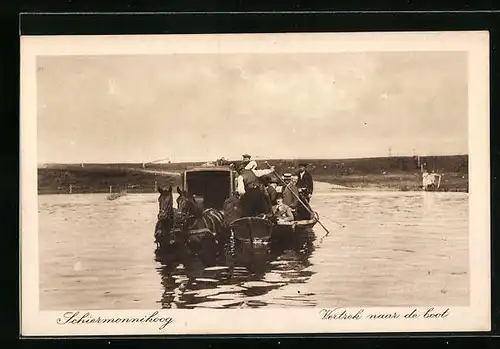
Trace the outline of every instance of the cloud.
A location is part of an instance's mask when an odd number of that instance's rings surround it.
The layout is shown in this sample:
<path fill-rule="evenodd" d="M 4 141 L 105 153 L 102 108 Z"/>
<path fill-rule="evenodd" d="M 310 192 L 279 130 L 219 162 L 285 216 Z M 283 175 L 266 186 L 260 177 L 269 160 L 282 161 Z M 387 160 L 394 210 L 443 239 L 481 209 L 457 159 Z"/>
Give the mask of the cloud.
<path fill-rule="evenodd" d="M 39 135 L 39 155 L 47 161 L 141 161 L 154 158 L 211 158 L 216 155 L 231 157 L 246 152 L 274 157 L 333 157 L 386 155 L 388 144 L 396 151 L 407 152 L 415 148 L 422 152 L 463 152 L 467 147 L 467 99 L 466 56 L 460 53 L 400 53 L 379 53 L 216 55 L 42 57 L 37 64 L 44 69 L 38 75 Z M 66 149 L 69 139 L 76 142 L 72 149 Z"/>

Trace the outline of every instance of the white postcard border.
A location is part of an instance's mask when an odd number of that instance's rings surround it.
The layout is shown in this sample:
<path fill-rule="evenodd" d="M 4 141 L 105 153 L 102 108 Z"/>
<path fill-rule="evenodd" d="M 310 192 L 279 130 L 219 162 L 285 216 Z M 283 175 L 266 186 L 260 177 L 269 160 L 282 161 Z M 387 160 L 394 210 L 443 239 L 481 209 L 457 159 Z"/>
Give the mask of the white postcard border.
<path fill-rule="evenodd" d="M 118 36 L 25 36 L 21 38 L 21 189 L 20 193 L 21 203 L 21 323 L 22 335 L 122 335 L 145 334 L 219 334 L 393 332 L 490 331 L 490 196 L 489 135 L 489 38 L 488 32 L 412 32 L 408 33 L 366 33 L 256 34 Z M 69 315 L 64 312 L 39 311 L 37 167 L 36 57 L 54 55 L 106 55 L 192 53 L 251 53 L 318 52 L 363 52 L 368 51 L 468 51 L 469 99 L 469 207 L 470 307 L 450 307 L 444 319 L 405 319 L 403 315 L 411 312 L 413 307 L 397 308 L 364 308 L 364 314 L 379 312 L 401 314 L 400 319 L 368 320 L 323 320 L 318 308 L 215 310 L 202 309 L 184 310 L 172 309 L 88 311 L 87 317 L 143 318 L 155 313 L 154 318 L 173 318 L 161 331 L 161 320 L 137 323 L 95 324 L 62 324 Z M 79 311 L 81 316 L 86 313 L 86 309 L 67 309 L 68 313 Z M 363 308 L 347 308 L 347 312 L 355 313 Z M 420 312 L 424 312 L 433 305 L 426 307 L 415 307 Z M 447 307 L 435 307 L 435 312 L 444 312 Z"/>

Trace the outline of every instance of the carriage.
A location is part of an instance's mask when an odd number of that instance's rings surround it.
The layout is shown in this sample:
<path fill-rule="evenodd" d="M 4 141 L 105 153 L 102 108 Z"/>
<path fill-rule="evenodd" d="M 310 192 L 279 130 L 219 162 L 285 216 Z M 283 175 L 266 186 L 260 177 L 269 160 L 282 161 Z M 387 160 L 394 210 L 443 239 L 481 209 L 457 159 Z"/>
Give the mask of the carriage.
<path fill-rule="evenodd" d="M 182 175 L 182 188 L 186 195 L 193 197 L 202 210 L 213 209 L 223 212 L 224 225 L 228 228 L 231 238 L 251 246 L 268 243 L 272 240 L 283 242 L 294 235 L 311 232 L 319 218 L 317 213 L 312 213 L 309 219 L 286 222 L 277 221 L 270 217 L 265 215 L 254 217 L 246 217 L 242 215 L 241 206 L 236 195 L 237 174 L 230 166 L 204 166 L 186 170 Z"/>

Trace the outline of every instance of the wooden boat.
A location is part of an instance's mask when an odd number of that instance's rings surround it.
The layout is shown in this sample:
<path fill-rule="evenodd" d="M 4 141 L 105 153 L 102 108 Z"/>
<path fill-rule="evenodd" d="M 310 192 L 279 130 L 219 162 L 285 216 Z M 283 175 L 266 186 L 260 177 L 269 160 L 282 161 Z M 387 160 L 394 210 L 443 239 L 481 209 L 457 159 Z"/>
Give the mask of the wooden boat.
<path fill-rule="evenodd" d="M 320 217 L 316 214 L 315 216 L 310 219 L 306 220 L 299 220 L 288 222 L 281 222 L 279 221 L 274 224 L 271 239 L 272 244 L 281 248 L 293 245 L 302 241 L 310 235 L 314 233 L 313 229 Z"/>
<path fill-rule="evenodd" d="M 306 220 L 300 220 L 288 222 L 282 222 L 278 221 L 275 225 L 273 229 L 273 234 L 291 234 L 311 231 L 315 225 L 318 221 L 318 217 L 316 215 L 314 218 Z"/>
<path fill-rule="evenodd" d="M 271 237 L 273 230 L 275 224 L 268 218 L 254 217 L 242 217 L 233 221 L 230 225 L 230 229 L 232 233 L 235 240 L 252 245 L 260 245 L 268 243 Z"/>

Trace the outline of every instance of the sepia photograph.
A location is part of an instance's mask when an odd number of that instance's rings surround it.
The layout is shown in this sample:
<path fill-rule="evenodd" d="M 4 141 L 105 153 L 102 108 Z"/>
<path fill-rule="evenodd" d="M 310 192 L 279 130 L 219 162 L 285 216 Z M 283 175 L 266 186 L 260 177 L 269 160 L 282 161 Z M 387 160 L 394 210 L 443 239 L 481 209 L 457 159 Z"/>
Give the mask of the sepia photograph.
<path fill-rule="evenodd" d="M 152 333 L 218 333 L 412 331 L 489 330 L 489 156 L 488 37 L 486 33 L 337 34 L 168 35 L 144 37 L 22 37 L 21 138 L 21 252 L 23 323 L 29 334 Z"/>

